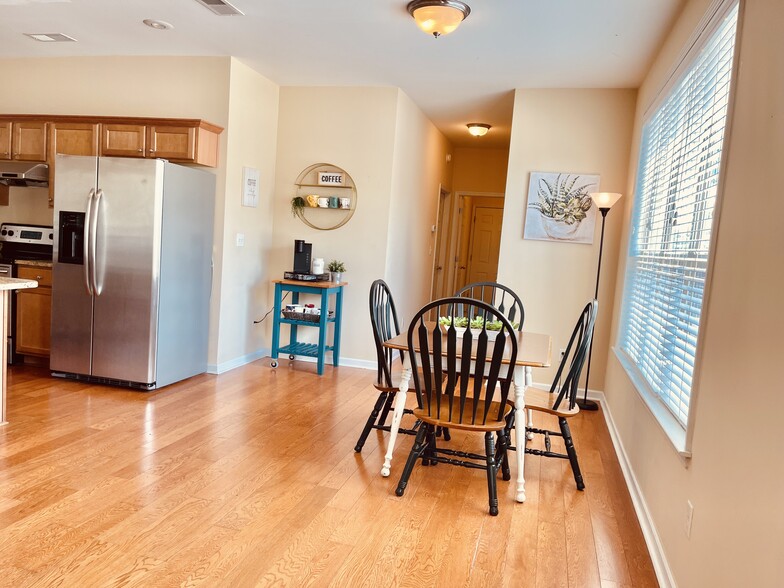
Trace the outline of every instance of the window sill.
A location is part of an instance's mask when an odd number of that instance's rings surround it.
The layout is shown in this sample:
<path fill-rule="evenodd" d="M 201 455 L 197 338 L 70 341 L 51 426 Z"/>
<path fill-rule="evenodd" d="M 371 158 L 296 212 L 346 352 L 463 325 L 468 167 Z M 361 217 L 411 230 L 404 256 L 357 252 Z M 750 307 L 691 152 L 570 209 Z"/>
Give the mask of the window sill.
<path fill-rule="evenodd" d="M 675 417 L 658 398 L 648 385 L 644 377 L 640 374 L 633 361 L 619 347 L 613 347 L 613 351 L 630 380 L 634 388 L 646 406 L 662 429 L 672 445 L 684 462 L 688 461 L 692 456 L 687 436 L 687 431 Z"/>

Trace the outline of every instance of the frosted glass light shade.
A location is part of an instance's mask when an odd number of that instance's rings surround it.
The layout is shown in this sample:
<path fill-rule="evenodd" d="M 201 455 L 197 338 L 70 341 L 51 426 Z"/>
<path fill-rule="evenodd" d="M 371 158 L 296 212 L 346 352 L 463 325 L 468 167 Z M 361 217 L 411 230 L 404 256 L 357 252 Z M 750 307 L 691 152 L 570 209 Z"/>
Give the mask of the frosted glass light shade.
<path fill-rule="evenodd" d="M 610 209 L 623 195 L 619 193 L 603 192 L 595 192 L 589 194 L 589 195 L 600 210 L 603 208 Z"/>
<path fill-rule="evenodd" d="M 468 132 L 472 135 L 478 137 L 484 136 L 492 126 L 487 124 L 481 123 L 467 123 Z"/>
<path fill-rule="evenodd" d="M 455 0 L 415 0 L 408 5 L 408 11 L 415 20 L 421 30 L 436 37 L 448 34 L 455 30 L 470 13 L 470 8 L 463 2 Z"/>

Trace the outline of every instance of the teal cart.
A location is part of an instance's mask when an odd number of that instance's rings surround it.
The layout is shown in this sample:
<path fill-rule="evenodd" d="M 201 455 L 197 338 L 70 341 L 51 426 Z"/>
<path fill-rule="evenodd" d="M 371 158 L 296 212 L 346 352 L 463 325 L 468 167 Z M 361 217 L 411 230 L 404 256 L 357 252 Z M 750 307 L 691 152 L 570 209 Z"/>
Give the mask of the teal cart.
<path fill-rule="evenodd" d="M 323 374 L 325 355 L 327 351 L 332 351 L 332 362 L 334 366 L 339 366 L 341 323 L 343 287 L 348 283 L 322 282 L 307 282 L 288 280 L 275 280 L 273 337 L 271 367 L 277 368 L 279 354 L 288 354 L 290 360 L 298 356 L 313 357 L 317 359 L 317 371 L 319 375 Z M 300 293 L 320 296 L 321 315 L 318 322 L 290 319 L 282 316 L 282 301 L 284 292 L 292 292 L 291 304 L 299 304 Z M 318 344 L 298 342 L 297 337 L 299 327 L 318 328 Z M 280 346 L 280 324 L 290 325 L 289 345 Z M 327 345 L 327 329 L 329 322 L 334 324 L 332 345 Z M 335 298 L 333 316 L 329 316 L 329 299 L 332 294 Z"/>

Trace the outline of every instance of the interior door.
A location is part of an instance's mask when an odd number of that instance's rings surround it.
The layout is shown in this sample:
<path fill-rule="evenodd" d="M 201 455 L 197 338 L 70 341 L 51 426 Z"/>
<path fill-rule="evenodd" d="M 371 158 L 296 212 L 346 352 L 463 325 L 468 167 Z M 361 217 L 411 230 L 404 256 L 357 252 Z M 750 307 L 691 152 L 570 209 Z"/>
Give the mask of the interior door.
<path fill-rule="evenodd" d="M 477 207 L 474 210 L 474 215 L 470 240 L 469 257 L 467 276 L 467 283 L 471 283 L 483 281 L 495 281 L 497 276 L 498 262 L 500 250 L 500 240 L 503 217 L 503 208 Z"/>
<path fill-rule="evenodd" d="M 449 242 L 451 230 L 451 199 L 448 192 L 442 190 L 440 194 L 437 223 L 437 228 L 435 237 L 436 243 L 431 294 L 431 301 L 450 294 L 447 290 L 447 258 L 449 251 Z"/>

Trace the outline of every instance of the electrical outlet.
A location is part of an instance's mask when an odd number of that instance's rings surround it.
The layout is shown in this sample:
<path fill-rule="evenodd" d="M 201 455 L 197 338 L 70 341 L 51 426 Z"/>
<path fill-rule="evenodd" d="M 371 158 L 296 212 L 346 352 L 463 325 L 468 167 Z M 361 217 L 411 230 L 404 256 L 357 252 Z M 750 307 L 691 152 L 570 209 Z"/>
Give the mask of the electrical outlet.
<path fill-rule="evenodd" d="M 685 524 L 684 528 L 687 538 L 690 538 L 690 536 L 692 525 L 694 511 L 694 507 L 691 501 L 687 500 Z"/>
<path fill-rule="evenodd" d="M 245 243 L 245 237 L 244 233 L 237 233 L 236 236 L 236 246 L 239 247 L 243 247 Z"/>

